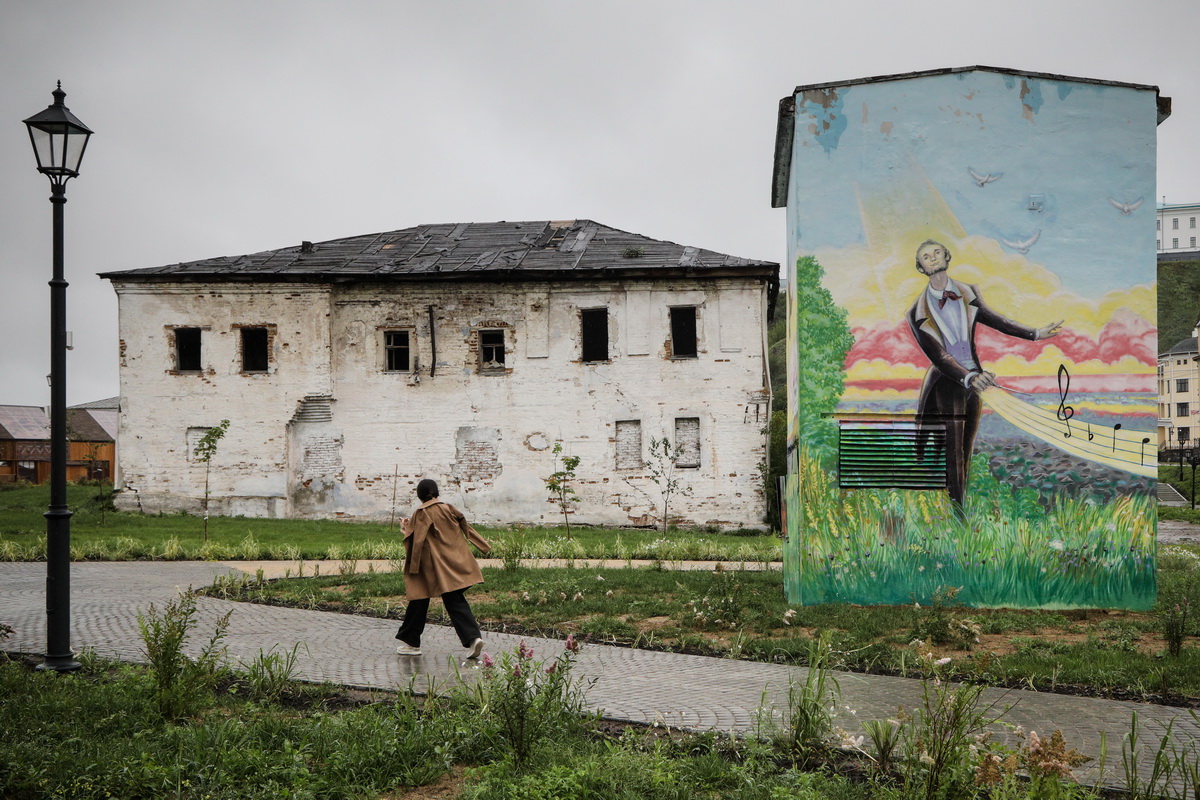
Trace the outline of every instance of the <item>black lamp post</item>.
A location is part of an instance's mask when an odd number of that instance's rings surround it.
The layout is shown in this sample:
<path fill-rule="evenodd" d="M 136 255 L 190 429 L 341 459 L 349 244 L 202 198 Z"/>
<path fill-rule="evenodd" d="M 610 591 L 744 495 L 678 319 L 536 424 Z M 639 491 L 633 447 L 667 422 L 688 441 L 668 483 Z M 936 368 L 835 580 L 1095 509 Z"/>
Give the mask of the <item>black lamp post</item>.
<path fill-rule="evenodd" d="M 25 120 L 38 164 L 38 170 L 50 179 L 53 217 L 53 276 L 49 284 L 51 291 L 51 496 L 47 513 L 47 575 L 46 596 L 47 618 L 47 648 L 41 669 L 67 671 L 80 668 L 70 646 L 70 511 L 67 504 L 66 485 L 67 442 L 66 425 L 66 282 L 63 267 L 63 211 L 66 181 L 79 174 L 79 168 L 91 131 L 62 104 L 65 96 L 60 83 L 53 93 L 54 104 Z"/>

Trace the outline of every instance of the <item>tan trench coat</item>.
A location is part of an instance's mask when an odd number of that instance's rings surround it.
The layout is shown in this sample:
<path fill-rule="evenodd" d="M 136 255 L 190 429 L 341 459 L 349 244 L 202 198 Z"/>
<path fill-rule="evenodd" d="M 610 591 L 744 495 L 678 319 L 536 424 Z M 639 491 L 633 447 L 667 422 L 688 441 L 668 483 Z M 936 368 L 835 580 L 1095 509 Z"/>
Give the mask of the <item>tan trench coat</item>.
<path fill-rule="evenodd" d="M 405 574 L 406 598 L 412 600 L 436 597 L 448 592 L 466 588 L 483 582 L 482 574 L 468 544 L 468 540 L 485 554 L 490 551 L 490 544 L 477 533 L 459 510 L 437 498 L 432 498 L 417 509 L 404 527 L 406 559 Z"/>

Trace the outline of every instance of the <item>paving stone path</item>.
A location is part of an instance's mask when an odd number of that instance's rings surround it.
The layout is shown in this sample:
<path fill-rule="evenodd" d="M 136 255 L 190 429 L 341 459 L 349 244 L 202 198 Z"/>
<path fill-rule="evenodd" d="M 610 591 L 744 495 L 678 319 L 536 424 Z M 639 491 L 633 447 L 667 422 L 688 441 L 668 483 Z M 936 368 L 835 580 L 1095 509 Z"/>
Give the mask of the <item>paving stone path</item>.
<path fill-rule="evenodd" d="M 424 656 L 399 658 L 394 653 L 396 622 L 365 617 L 241 603 L 201 597 L 197 603 L 197 631 L 189 647 L 198 652 L 219 616 L 232 611 L 226 642 L 231 659 L 250 660 L 261 651 L 298 649 L 298 678 L 366 689 L 428 691 L 430 684 L 476 677 L 479 667 L 462 659 L 463 651 L 450 628 L 430 625 L 423 642 Z M 804 668 L 588 644 L 577 659 L 576 674 L 588 686 L 586 699 L 608 719 L 702 731 L 751 732 L 759 708 L 785 713 L 789 681 L 804 679 Z M 153 603 L 160 609 L 180 591 L 210 584 L 216 576 L 238 573 L 234 565 L 199 562 L 72 563 L 72 645 L 78 650 L 89 647 L 99 656 L 133 662 L 144 661 L 136 618 Z M 1084 782 L 1121 786 L 1121 743 L 1134 711 L 1145 726 L 1143 741 L 1153 748 L 1170 723 L 1175 746 L 1200 749 L 1200 722 L 1185 709 L 1017 690 L 988 689 L 983 702 L 1007 710 L 1003 722 L 1047 735 L 1059 728 L 1069 745 L 1095 758 L 1100 753 L 1102 734 L 1107 740 L 1108 766 L 1101 776 L 1094 765 L 1077 773 Z M 0 648 L 15 653 L 41 653 L 45 646 L 45 564 L 0 562 L 0 619 L 15 628 L 15 635 L 0 643 Z M 899 705 L 911 709 L 921 702 L 922 686 L 918 680 L 837 672 L 842 698 L 838 724 L 849 730 L 866 720 L 894 717 Z M 534 648 L 539 659 L 560 653 L 562 641 L 487 633 L 487 650 L 494 654 L 514 649 L 523 637 Z M 1150 753 L 1142 758 L 1142 773 L 1148 774 Z M 240 565 L 252 575 L 254 566 Z"/>

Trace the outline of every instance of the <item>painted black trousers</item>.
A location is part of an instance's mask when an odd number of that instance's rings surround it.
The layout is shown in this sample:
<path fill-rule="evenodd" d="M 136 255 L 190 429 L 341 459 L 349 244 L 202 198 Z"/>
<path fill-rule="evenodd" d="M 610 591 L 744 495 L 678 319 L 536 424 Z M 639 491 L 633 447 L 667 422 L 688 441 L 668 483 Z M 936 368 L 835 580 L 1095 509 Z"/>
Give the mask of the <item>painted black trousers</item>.
<path fill-rule="evenodd" d="M 441 598 L 460 641 L 464 647 L 470 647 L 474 640 L 481 637 L 481 630 L 465 597 L 465 588 L 444 593 Z M 413 647 L 419 647 L 428 616 L 429 598 L 409 601 L 399 629 L 395 638 Z"/>

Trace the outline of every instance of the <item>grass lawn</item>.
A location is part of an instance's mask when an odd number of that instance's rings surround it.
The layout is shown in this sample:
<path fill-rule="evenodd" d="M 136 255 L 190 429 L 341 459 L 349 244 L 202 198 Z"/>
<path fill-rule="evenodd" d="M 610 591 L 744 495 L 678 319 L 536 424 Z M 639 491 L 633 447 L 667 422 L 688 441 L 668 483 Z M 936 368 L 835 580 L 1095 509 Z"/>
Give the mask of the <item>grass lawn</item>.
<path fill-rule="evenodd" d="M 116 512 L 105 508 L 108 486 L 69 485 L 68 502 L 74 513 L 70 523 L 73 560 L 184 559 L 210 560 L 309 559 L 389 559 L 404 556 L 400 528 L 386 523 L 217 517 L 210 518 L 208 541 L 204 541 L 202 519 L 188 515 L 146 515 Z M 569 540 L 563 527 L 497 528 L 482 526 L 478 531 L 494 545 L 494 555 L 517 554 L 527 557 L 557 558 L 684 559 L 751 561 L 776 561 L 782 558 L 781 538 L 756 532 L 722 533 L 712 530 L 673 530 L 665 537 L 661 531 L 641 529 L 608 529 L 573 526 Z M 49 502 L 48 486 L 0 485 L 0 560 L 37 560 L 45 558 L 45 511 Z"/>
<path fill-rule="evenodd" d="M 492 707 L 462 693 L 434 703 L 403 695 L 347 693 L 328 687 L 288 685 L 272 697 L 257 691 L 254 672 L 225 676 L 214 690 L 189 690 L 196 708 L 183 719 L 164 719 L 156 704 L 156 672 L 144 668 L 86 660 L 83 670 L 72 674 L 41 673 L 0 656 L 0 795 L 8 798 L 256 798 L 357 798 L 497 800 L 545 800 L 574 797 L 650 800 L 787 797 L 808 800 L 863 800 L 874 795 L 869 786 L 829 774 L 802 772 L 769 743 L 725 741 L 711 736 L 657 736 L 655 731 L 601 729 L 592 718 L 565 719 L 566 704 L 525 710 L 530 723 L 540 723 L 529 733 L 528 756 L 516 766 L 504 721 Z M 490 698 L 504 700 L 502 677 Z M 749 782 L 759 790 L 748 796 L 743 787 Z"/>
<path fill-rule="evenodd" d="M 832 631 L 837 668 L 907 675 L 917 667 L 917 638 L 938 656 L 950 656 L 957 676 L 988 683 L 1200 706 L 1200 618 L 1189 616 L 1181 655 L 1169 656 L 1161 613 L 1105 610 L 1044 611 L 958 608 L 944 593 L 934 605 L 862 606 L 831 604 L 804 607 L 788 606 L 783 596 L 781 573 L 726 569 L 713 572 L 687 572 L 656 568 L 521 568 L 484 570 L 485 582 L 468 593 L 477 616 L 486 629 L 563 638 L 570 632 L 587 641 L 789 663 L 802 663 L 818 631 Z M 239 599 L 400 619 L 404 606 L 403 576 L 390 573 L 330 575 L 219 587 L 210 592 Z M 1200 607 L 1200 553 L 1197 548 L 1171 547 L 1161 551 L 1159 579 L 1164 598 L 1190 597 L 1194 607 Z M 441 606 L 433 604 L 432 619 L 437 620 Z"/>

